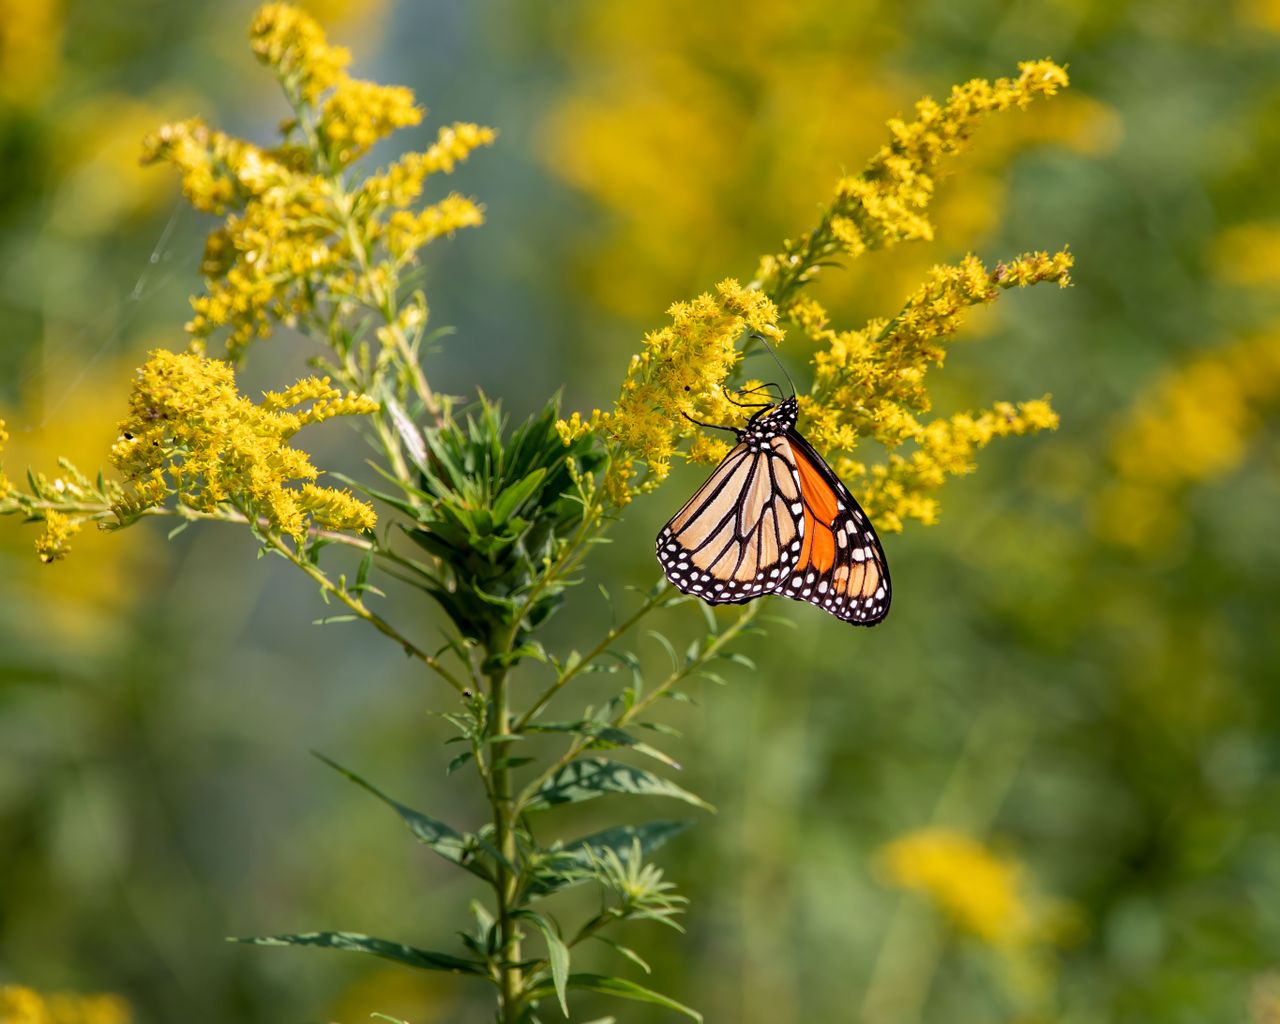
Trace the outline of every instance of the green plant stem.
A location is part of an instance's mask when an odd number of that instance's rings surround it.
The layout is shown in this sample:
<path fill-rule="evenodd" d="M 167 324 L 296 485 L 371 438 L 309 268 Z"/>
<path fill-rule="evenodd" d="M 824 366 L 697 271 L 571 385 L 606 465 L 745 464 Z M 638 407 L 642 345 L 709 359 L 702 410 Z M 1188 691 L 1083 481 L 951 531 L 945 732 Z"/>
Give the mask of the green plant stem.
<path fill-rule="evenodd" d="M 518 856 L 515 829 L 516 824 L 512 796 L 511 771 L 507 761 L 510 742 L 501 738 L 512 734 L 508 690 L 509 669 L 504 666 L 495 670 L 489 677 L 491 705 L 489 735 L 495 739 L 492 743 L 493 756 L 489 773 L 489 791 L 492 804 L 496 844 L 502 858 L 496 865 L 495 891 L 497 899 L 496 916 L 500 935 L 499 961 L 500 1021 L 504 1024 L 516 1024 L 520 1015 L 524 985 L 523 972 L 518 964 L 521 957 L 518 924 L 515 917 L 520 879 L 515 868 Z"/>

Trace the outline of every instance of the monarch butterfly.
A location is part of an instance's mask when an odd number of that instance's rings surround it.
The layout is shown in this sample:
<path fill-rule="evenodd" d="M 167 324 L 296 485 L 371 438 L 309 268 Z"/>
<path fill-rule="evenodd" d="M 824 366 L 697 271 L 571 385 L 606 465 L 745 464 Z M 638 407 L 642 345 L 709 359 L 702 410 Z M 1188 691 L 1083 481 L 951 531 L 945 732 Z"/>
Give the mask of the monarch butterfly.
<path fill-rule="evenodd" d="M 794 394 L 777 404 L 768 403 L 741 428 L 706 426 L 733 431 L 739 441 L 704 484 L 671 519 L 657 536 L 657 556 L 667 578 L 679 589 L 711 604 L 742 603 L 766 594 L 778 594 L 812 604 L 851 624 L 872 626 L 886 617 L 892 595 L 885 554 L 868 517 L 825 461 L 797 431 L 798 403 Z"/>

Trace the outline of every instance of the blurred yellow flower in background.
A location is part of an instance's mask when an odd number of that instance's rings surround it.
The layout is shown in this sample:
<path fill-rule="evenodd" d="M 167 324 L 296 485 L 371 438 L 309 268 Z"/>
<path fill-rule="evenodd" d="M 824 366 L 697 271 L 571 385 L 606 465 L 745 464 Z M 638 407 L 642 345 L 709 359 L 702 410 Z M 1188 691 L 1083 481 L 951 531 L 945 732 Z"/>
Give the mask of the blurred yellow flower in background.
<path fill-rule="evenodd" d="M 579 274 L 594 299 L 635 320 L 673 294 L 687 294 L 732 270 L 745 252 L 758 251 L 810 220 L 813 197 L 822 193 L 842 167 L 880 144 L 876 120 L 863 112 L 903 110 L 924 88 L 900 70 L 906 9 L 880 6 L 873 15 L 857 3 L 837 10 L 823 0 L 804 0 L 784 5 L 711 0 L 694 8 L 669 0 L 639 4 L 618 0 L 598 0 L 582 7 L 561 36 L 570 70 L 569 88 L 541 126 L 541 153 L 547 167 L 593 199 L 604 210 L 605 232 L 593 224 Z M 1011 119 L 994 128 L 935 204 L 935 220 L 953 253 L 974 247 L 1000 219 L 1005 185 L 998 171 L 1025 144 L 1053 141 L 1094 153 L 1114 147 L 1119 136 L 1118 116 L 1098 100 L 1067 96 L 1035 118 Z M 906 293 L 932 260 L 919 253 L 905 252 L 880 262 L 874 278 L 844 277 L 826 297 L 837 308 L 869 309 L 881 292 Z M 672 238 L 696 239 L 696 245 L 671 245 Z"/>
<path fill-rule="evenodd" d="M 41 993 L 26 986 L 0 986 L 0 1024 L 130 1024 L 133 1018 L 129 1005 L 118 996 L 110 994 L 79 995 L 70 993 Z"/>
<path fill-rule="evenodd" d="M 37 106 L 46 99 L 47 91 L 60 72 L 62 63 L 63 7 L 61 0 L 0 0 L 0 100 L 19 106 Z"/>
<path fill-rule="evenodd" d="M 45 628 L 55 635 L 82 643 L 113 639 L 121 616 L 131 608 L 140 594 L 137 579 L 166 556 L 166 548 L 149 545 L 141 534 L 121 534 L 108 538 L 92 528 L 76 537 L 77 557 L 58 563 L 56 574 L 31 557 L 31 537 L 12 530 L 0 534 L 0 554 L 10 592 L 19 604 L 39 603 Z M 82 376 L 79 368 L 52 363 L 45 375 L 31 377 L 22 390 L 22 404 L 0 411 L 10 436 L 0 442 L 0 462 L 5 482 L 14 485 L 23 480 L 28 467 L 38 477 L 47 473 L 50 487 L 67 476 L 58 463 L 63 457 L 81 465 L 96 465 L 116 437 L 121 404 L 134 365 L 131 355 L 120 360 L 99 360 L 91 377 Z M 0 481 L 0 505 L 6 491 Z M 46 395 L 57 396 L 52 405 Z"/>
<path fill-rule="evenodd" d="M 1274 287 L 1280 284 L 1280 222 L 1250 222 L 1229 227 L 1217 236 L 1210 255 L 1215 271 L 1222 280 L 1230 284 L 1257 287 Z"/>
<path fill-rule="evenodd" d="M 1111 448 L 1117 478 L 1100 493 L 1095 507 L 1095 527 L 1107 540 L 1136 548 L 1156 550 L 1168 543 L 1182 521 L 1178 500 L 1187 486 L 1222 476 L 1236 468 L 1246 456 L 1249 444 L 1280 405 L 1280 331 L 1273 331 L 1212 350 L 1162 375 L 1136 402 L 1133 410 L 1116 431 Z"/>
<path fill-rule="evenodd" d="M 907 834 L 884 847 L 879 855 L 887 883 L 922 894 L 961 931 L 993 946 L 1012 946 L 1027 943 L 1035 938 L 1034 915 L 1026 899 L 1022 865 L 997 855 L 968 834 L 934 827 Z"/>

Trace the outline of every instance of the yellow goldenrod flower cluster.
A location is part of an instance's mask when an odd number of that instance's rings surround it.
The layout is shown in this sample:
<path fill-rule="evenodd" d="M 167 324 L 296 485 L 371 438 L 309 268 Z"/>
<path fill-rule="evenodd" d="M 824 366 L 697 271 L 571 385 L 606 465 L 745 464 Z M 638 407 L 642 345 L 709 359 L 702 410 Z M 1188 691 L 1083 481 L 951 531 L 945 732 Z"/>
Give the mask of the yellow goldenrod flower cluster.
<path fill-rule="evenodd" d="M 631 360 L 615 410 L 604 413 L 597 410 L 587 422 L 577 414 L 558 425 L 566 444 L 590 430 L 604 429 L 615 454 L 606 481 L 607 496 L 618 506 L 626 504 L 633 495 L 654 488 L 668 475 L 671 458 L 679 441 L 696 433 L 697 429 L 686 416 L 723 424 L 740 422 L 744 412 L 727 399 L 723 384 L 741 357 L 735 346 L 745 333 L 757 333 L 775 342 L 781 340 L 774 304 L 761 292 L 729 278 L 690 302 L 676 303 L 668 311 L 673 323 L 646 336 L 644 349 Z M 718 451 L 705 441 L 693 450 L 693 457 L 713 458 Z"/>
<path fill-rule="evenodd" d="M 377 142 L 402 127 L 415 126 L 422 121 L 423 111 L 415 105 L 412 90 L 401 86 L 385 86 L 372 82 L 344 79 L 325 101 L 317 127 L 336 166 L 345 166 L 364 154 Z"/>
<path fill-rule="evenodd" d="M 80 531 L 84 522 L 77 518 L 73 518 L 55 509 L 49 509 L 44 514 L 44 532 L 36 539 L 36 551 L 42 562 L 49 563 L 66 556 L 70 550 L 70 538 Z"/>
<path fill-rule="evenodd" d="M 0 1024 L 130 1024 L 132 1014 L 128 1004 L 118 996 L 109 994 L 80 995 L 69 993 L 44 994 L 24 986 L 6 985 L 0 987 Z"/>
<path fill-rule="evenodd" d="M 309 104 L 314 104 L 322 93 L 338 84 L 344 78 L 351 56 L 347 48 L 329 45 L 321 27 L 315 20 L 290 4 L 272 3 L 263 6 L 257 11 L 251 24 L 250 36 L 253 52 L 265 63 L 276 70 L 288 90 L 299 95 Z"/>
<path fill-rule="evenodd" d="M 906 834 L 880 850 L 880 863 L 887 883 L 920 893 L 961 931 L 995 947 L 1011 947 L 1036 940 L 1036 917 L 1026 896 L 1022 867 L 1014 861 L 1000 857 L 972 837 L 949 829 L 929 828 Z"/>
<path fill-rule="evenodd" d="M 342 394 L 325 379 L 305 379 L 282 393 L 268 393 L 261 404 L 254 404 L 237 391 L 233 368 L 226 362 L 189 353 L 178 354 L 157 349 L 138 372 L 130 399 L 130 415 L 120 426 L 120 438 L 112 449 L 112 462 L 135 488 L 123 511 L 133 516 L 175 494 L 184 507 L 211 514 L 226 502 L 254 521 L 263 520 L 272 529 L 299 539 L 311 524 L 338 529 L 371 530 L 377 521 L 373 509 L 347 492 L 313 485 L 319 473 L 305 453 L 285 443 L 303 426 L 338 416 L 374 413 L 379 405 L 367 397 Z M 302 480 L 301 489 L 290 485 Z"/>
<path fill-rule="evenodd" d="M 945 340 L 956 332 L 968 307 L 993 302 L 1001 290 L 1049 281 L 1067 286 L 1072 260 L 1069 253 L 1028 253 L 989 269 L 972 254 L 955 266 L 933 268 L 926 282 L 891 321 L 875 320 L 859 331 L 837 331 L 828 326 L 828 314 L 807 295 L 795 307 L 802 329 L 821 348 L 816 352 L 813 390 L 801 401 L 806 434 L 815 445 L 828 452 L 853 452 L 862 439 L 873 439 L 890 452 L 886 463 L 869 467 L 850 455 L 833 456 L 833 465 L 884 530 L 897 532 L 907 518 L 930 524 L 937 520 L 936 493 L 948 477 L 973 471 L 973 453 L 994 438 L 1056 428 L 1058 421 L 1045 399 L 1018 404 L 1000 403 L 990 410 L 922 423 L 919 417 L 932 408 L 925 381 L 930 366 L 942 366 L 946 353 Z M 910 442 L 916 448 L 904 456 L 897 449 Z"/>
<path fill-rule="evenodd" d="M 976 122 L 992 112 L 1026 106 L 1035 95 L 1052 95 L 1067 84 L 1066 72 L 1050 61 L 1023 63 L 1018 79 L 976 80 L 954 89 L 946 104 L 921 99 L 914 122 L 890 121 L 892 138 L 859 177 L 845 179 L 817 228 L 777 257 L 765 257 L 758 279 L 745 289 L 729 280 L 713 295 L 672 307 L 673 326 L 647 336 L 645 350 L 634 358 L 614 412 L 564 421 L 560 428 L 566 440 L 591 430 L 605 430 L 615 451 L 610 496 L 619 502 L 662 481 L 678 442 L 693 433 L 685 415 L 719 424 L 738 424 L 745 414 L 728 399 L 724 385 L 740 359 L 735 344 L 750 331 L 780 341 L 779 320 L 792 321 L 816 346 L 812 390 L 801 397 L 801 428 L 887 532 L 900 530 L 907 518 L 933 524 L 939 511 L 935 494 L 949 476 L 971 472 L 974 453 L 993 438 L 1055 428 L 1058 421 L 1045 398 L 922 423 L 932 404 L 925 383 L 929 368 L 944 363 L 946 339 L 956 332 L 968 308 L 993 301 L 1002 290 L 1052 281 L 1067 287 L 1073 259 L 1068 251 L 1027 253 L 989 268 L 972 254 L 954 266 L 938 266 L 892 319 L 872 321 L 860 330 L 837 330 L 822 305 L 802 289 L 838 250 L 849 256 L 904 240 L 930 237 L 932 229 L 925 215 L 933 192 L 933 173 L 942 157 L 958 150 Z M 699 435 L 686 454 L 693 461 L 714 461 L 726 452 L 723 441 Z M 887 462 L 870 467 L 851 455 L 868 438 L 888 451 Z M 648 468 L 639 484 L 634 479 L 636 461 Z"/>
<path fill-rule="evenodd" d="M 295 113 L 282 127 L 282 144 L 269 150 L 212 130 L 197 119 L 167 124 L 145 141 L 144 160 L 171 163 L 181 172 L 185 195 L 196 208 L 227 218 L 209 237 L 202 266 L 207 291 L 192 299 L 195 315 L 187 326 L 199 349 L 210 336 L 226 331 L 228 352 L 237 357 L 254 338 L 269 336 L 276 323 L 322 325 L 363 310 L 390 317 L 401 273 L 433 239 L 483 222 L 482 206 L 457 194 L 423 210 L 411 210 L 430 174 L 449 172 L 475 148 L 493 143 L 494 131 L 464 122 L 442 129 L 427 152 L 410 155 L 366 180 L 346 177 L 348 166 L 395 130 L 419 124 L 424 114 L 409 89 L 353 79 L 344 71 L 351 58 L 345 49 L 329 45 L 315 20 L 288 4 L 269 4 L 257 13 L 250 31 L 254 52 L 275 72 Z"/>
<path fill-rule="evenodd" d="M 1067 71 L 1050 60 L 1021 62 L 1018 78 L 978 79 L 954 87 L 945 104 L 926 97 L 916 104 L 914 121 L 894 119 L 887 123 L 893 139 L 874 156 L 860 175 L 843 178 L 837 185 L 835 199 L 816 229 L 794 242 L 786 243 L 783 253 L 763 259 L 758 275 L 763 287 L 774 297 L 786 315 L 796 289 L 816 275 L 822 262 L 839 253 L 851 257 L 908 240 L 932 239 L 934 229 L 926 213 L 934 195 L 936 170 L 942 159 L 962 148 L 978 123 L 991 114 L 1014 108 L 1025 109 L 1036 95 L 1052 96 L 1068 85 Z"/>
<path fill-rule="evenodd" d="M 1243 340 L 1201 356 L 1164 376 L 1136 403 L 1134 411 L 1115 436 L 1111 451 L 1117 479 L 1099 493 L 1096 515 L 1097 529 L 1112 542 L 1140 549 L 1161 546 L 1178 524 L 1177 498 L 1186 486 L 1229 473 L 1244 459 L 1250 442 L 1264 426 L 1267 415 L 1280 404 L 1280 331 Z"/>

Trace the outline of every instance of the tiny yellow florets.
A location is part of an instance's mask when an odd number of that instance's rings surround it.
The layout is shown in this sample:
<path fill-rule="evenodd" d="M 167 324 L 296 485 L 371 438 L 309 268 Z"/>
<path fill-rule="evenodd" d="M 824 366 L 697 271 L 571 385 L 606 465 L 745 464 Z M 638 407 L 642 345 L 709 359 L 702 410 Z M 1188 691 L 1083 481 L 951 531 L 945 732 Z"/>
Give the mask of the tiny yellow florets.
<path fill-rule="evenodd" d="M 927 280 L 891 321 L 873 321 L 860 331 L 837 331 L 829 327 L 826 312 L 808 295 L 793 307 L 811 339 L 821 346 L 814 356 L 815 371 L 812 392 L 800 401 L 806 434 L 819 450 L 831 453 L 834 465 L 884 531 L 900 531 L 905 520 L 914 519 L 930 525 L 938 519 L 935 494 L 949 476 L 971 472 L 974 452 L 995 437 L 1056 428 L 1057 420 L 1044 399 L 1015 406 L 1003 402 L 993 410 L 922 423 L 920 417 L 932 408 L 927 386 L 928 370 L 945 362 L 946 340 L 957 331 L 968 308 L 993 301 L 1002 289 L 1027 286 L 1047 280 L 1068 284 L 1072 258 L 1066 250 L 1052 255 L 1042 252 L 1025 254 L 989 270 L 973 255 L 956 265 L 934 267 Z M 887 462 L 869 468 L 848 456 L 863 439 L 873 439 L 890 452 Z M 916 449 L 904 456 L 897 451 L 910 442 Z"/>
<path fill-rule="evenodd" d="M 400 272 L 434 239 L 483 222 L 482 206 L 455 194 L 422 210 L 411 210 L 430 174 L 451 172 L 474 148 L 492 143 L 496 133 L 479 125 L 459 123 L 440 129 L 435 142 L 424 153 L 410 153 L 381 173 L 344 182 L 342 173 L 377 142 L 399 129 L 420 124 L 423 114 L 410 89 L 353 79 L 345 71 L 350 54 L 328 44 L 314 19 L 287 4 L 269 4 L 257 13 L 250 33 L 254 52 L 275 71 L 296 115 L 282 125 L 282 144 L 268 150 L 212 130 L 196 119 L 166 125 L 145 141 L 144 161 L 172 163 L 181 172 L 184 192 L 195 208 L 227 218 L 209 236 L 201 268 L 206 280 L 206 291 L 192 300 L 195 315 L 186 326 L 200 352 L 210 336 L 225 333 L 229 355 L 237 358 L 254 339 L 268 337 L 278 323 L 325 329 L 332 313 L 386 312 L 398 288 Z"/>
<path fill-rule="evenodd" d="M 744 334 L 757 333 L 776 343 L 782 338 L 773 304 L 761 291 L 744 287 L 730 278 L 692 301 L 673 305 L 668 311 L 673 323 L 646 336 L 644 350 L 633 358 L 613 412 L 593 415 L 587 429 L 604 429 L 614 453 L 606 486 L 616 504 L 625 504 L 632 495 L 656 487 L 667 476 L 678 442 L 697 433 L 687 416 L 717 423 L 741 422 L 743 411 L 726 399 L 723 384 L 740 359 L 737 344 Z M 585 431 L 580 417 L 561 424 L 561 436 L 570 438 Z M 688 457 L 711 459 L 718 449 L 705 443 L 692 449 Z"/>
<path fill-rule="evenodd" d="M 439 129 L 437 141 L 424 152 L 407 154 L 383 172 L 371 176 L 364 181 L 361 192 L 377 204 L 398 207 L 406 207 L 421 194 L 425 178 L 436 173 L 452 173 L 458 163 L 466 160 L 472 151 L 481 146 L 492 145 L 496 138 L 496 132 L 492 129 L 469 123 L 458 123 Z"/>
<path fill-rule="evenodd" d="M 418 250 L 436 239 L 466 227 L 478 226 L 483 223 L 483 207 L 472 200 L 452 193 L 443 200 L 418 212 L 399 211 L 391 215 L 387 223 L 385 241 L 388 252 L 398 260 L 407 260 Z"/>
<path fill-rule="evenodd" d="M 424 113 L 415 103 L 412 91 L 405 87 L 380 85 L 376 83 L 353 79 L 343 79 L 323 104 L 318 128 L 328 143 L 327 150 L 337 166 L 345 166 L 365 153 L 377 142 L 399 129 L 420 124 Z"/>
<path fill-rule="evenodd" d="M 352 57 L 347 49 L 329 45 L 322 29 L 314 19 L 289 3 L 272 3 L 259 8 L 251 24 L 250 36 L 253 52 L 307 102 L 314 103 L 321 93 L 335 85 L 343 78 Z"/>
<path fill-rule="evenodd" d="M 50 563 L 66 556 L 70 551 L 69 539 L 81 530 L 83 524 L 82 519 L 71 517 L 52 508 L 44 512 L 44 530 L 35 543 L 37 553 L 43 562 Z"/>
<path fill-rule="evenodd" d="M 112 462 L 135 488 L 126 508 L 133 514 L 174 494 L 182 504 L 197 511 L 214 512 L 223 502 L 280 532 L 299 538 L 312 522 L 338 529 L 371 529 L 375 521 L 372 508 L 343 491 L 317 487 L 312 483 L 319 474 L 305 453 L 285 443 L 304 425 L 337 416 L 372 413 L 378 404 L 362 396 L 343 395 L 324 379 L 308 379 L 279 394 L 269 393 L 258 406 L 237 392 L 233 368 L 225 361 L 157 349 L 138 372 L 130 400 L 130 416 L 120 425 L 120 438 L 112 449 Z M 289 485 L 301 480 L 301 489 Z"/>
<path fill-rule="evenodd" d="M 906 241 L 932 239 L 934 229 L 927 212 L 934 195 L 938 167 L 943 158 L 962 150 L 977 124 L 993 113 L 1015 108 L 1025 109 L 1036 96 L 1050 97 L 1069 84 L 1066 71 L 1057 64 L 1047 60 L 1020 63 L 1017 78 L 978 79 L 956 86 L 943 104 L 927 97 L 916 103 L 914 120 L 892 119 L 888 123 L 891 138 L 858 174 L 839 180 L 834 201 L 819 228 L 795 242 L 788 242 L 783 253 L 763 258 L 757 278 L 788 317 L 795 317 L 790 306 L 798 298 L 797 287 L 814 278 L 824 260 L 838 254 L 851 257 Z"/>
<path fill-rule="evenodd" d="M 920 100 L 913 121 L 890 120 L 891 139 L 857 176 L 843 178 L 818 228 L 761 261 L 757 281 L 745 289 L 730 279 L 711 294 L 671 307 L 672 325 L 647 335 L 644 349 L 632 359 L 616 409 L 585 422 L 576 416 L 560 426 L 566 440 L 596 428 L 604 431 L 614 454 L 611 493 L 627 497 L 656 486 L 666 477 L 681 440 L 694 437 L 684 456 L 695 461 L 717 461 L 729 450 L 723 438 L 697 432 L 687 417 L 715 424 L 740 425 L 745 412 L 727 399 L 725 383 L 740 361 L 739 346 L 750 332 L 780 340 L 779 321 L 791 321 L 816 345 L 812 391 L 800 396 L 801 429 L 859 497 L 884 531 L 900 531 L 905 520 L 937 521 L 937 492 L 948 477 L 972 471 L 974 453 L 995 437 L 1056 428 L 1057 418 L 1045 399 L 925 422 L 920 418 L 932 408 L 926 373 L 944 362 L 946 345 L 970 307 L 991 302 L 1005 289 L 1052 281 L 1066 287 L 1073 259 L 1068 251 L 1026 253 L 989 269 L 972 254 L 953 266 L 938 266 L 891 320 L 874 320 L 859 330 L 838 330 L 821 304 L 804 290 L 825 263 L 903 241 L 933 237 L 927 214 L 941 158 L 958 151 L 978 122 L 993 112 L 1026 107 L 1036 95 L 1052 96 L 1067 84 L 1066 71 L 1050 61 L 1023 62 L 1018 78 L 973 81 L 954 88 L 946 103 Z M 888 451 L 886 462 L 869 466 L 851 455 L 868 438 Z"/>

